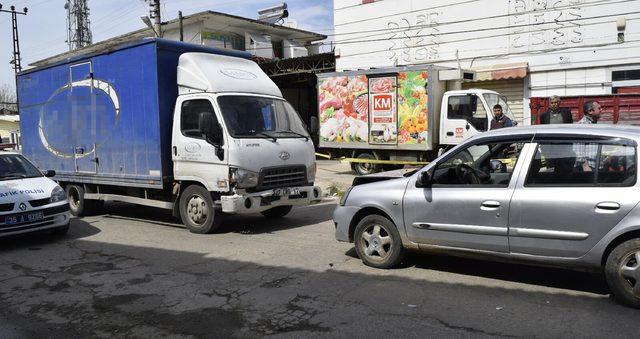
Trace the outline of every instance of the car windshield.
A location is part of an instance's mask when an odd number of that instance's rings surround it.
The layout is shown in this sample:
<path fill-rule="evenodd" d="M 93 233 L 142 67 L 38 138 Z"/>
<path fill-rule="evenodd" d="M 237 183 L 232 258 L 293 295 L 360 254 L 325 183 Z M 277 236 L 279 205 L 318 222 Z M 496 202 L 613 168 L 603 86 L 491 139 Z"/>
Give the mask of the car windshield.
<path fill-rule="evenodd" d="M 234 137 L 269 138 L 308 138 L 309 136 L 299 116 L 289 103 L 283 100 L 263 97 L 232 95 L 227 95 L 218 97 L 218 102 L 225 122 L 230 134 Z"/>
<path fill-rule="evenodd" d="M 17 154 L 5 154 L 0 156 L 0 181 L 16 179 L 39 177 L 44 175 L 40 171 L 22 156 Z"/>
<path fill-rule="evenodd" d="M 503 110 L 503 114 L 505 114 L 511 121 L 515 121 L 517 122 L 514 115 L 509 106 L 507 103 L 506 97 L 491 93 L 486 93 L 482 95 L 485 99 L 490 109 L 491 108 L 492 109 L 494 105 L 498 104 L 502 106 Z"/>

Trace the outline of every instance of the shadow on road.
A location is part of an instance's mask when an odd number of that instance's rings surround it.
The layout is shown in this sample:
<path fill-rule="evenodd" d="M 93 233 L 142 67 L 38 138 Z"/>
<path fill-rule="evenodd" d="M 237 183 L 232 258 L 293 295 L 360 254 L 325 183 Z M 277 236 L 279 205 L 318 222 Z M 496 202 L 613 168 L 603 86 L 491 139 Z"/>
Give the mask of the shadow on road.
<path fill-rule="evenodd" d="M 81 239 L 94 235 L 100 232 L 100 229 L 89 224 L 81 219 L 72 218 L 70 228 L 68 234 L 64 236 L 55 235 L 51 234 L 51 231 L 43 231 L 31 233 L 27 233 L 4 237 L 0 238 L 0 252 L 21 249 L 26 249 L 32 251 L 40 250 L 45 246 L 56 243 L 60 241 L 65 241 Z"/>

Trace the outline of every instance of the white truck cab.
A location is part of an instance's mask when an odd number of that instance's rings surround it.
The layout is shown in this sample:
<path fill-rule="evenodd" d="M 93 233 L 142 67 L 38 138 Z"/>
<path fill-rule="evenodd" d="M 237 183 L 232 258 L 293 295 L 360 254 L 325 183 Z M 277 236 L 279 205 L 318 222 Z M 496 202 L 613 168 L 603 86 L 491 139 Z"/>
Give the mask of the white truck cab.
<path fill-rule="evenodd" d="M 505 97 L 494 91 L 481 89 L 470 89 L 468 90 L 457 90 L 445 92 L 442 99 L 440 119 L 440 132 L 439 136 L 441 145 L 456 145 L 469 138 L 475 135 L 490 129 L 491 121 L 494 117 L 493 108 L 496 104 L 502 105 L 503 114 L 510 119 L 514 125 L 517 123 Z"/>
<path fill-rule="evenodd" d="M 254 62 L 245 59 L 202 53 L 186 53 L 180 56 L 177 77 L 179 92 L 173 118 L 172 154 L 174 179 L 183 184 L 193 182 L 201 185 L 218 197 L 222 213 L 252 213 L 261 212 L 267 216 L 281 216 L 289 212 L 291 206 L 312 204 L 321 200 L 321 190 L 313 185 L 316 171 L 314 145 L 301 119 L 292 107 L 283 97 L 279 89 Z M 188 214 L 181 216 L 188 227 L 190 222 L 198 223 L 200 211 L 196 208 L 201 202 L 198 194 L 185 198 L 180 207 Z"/>

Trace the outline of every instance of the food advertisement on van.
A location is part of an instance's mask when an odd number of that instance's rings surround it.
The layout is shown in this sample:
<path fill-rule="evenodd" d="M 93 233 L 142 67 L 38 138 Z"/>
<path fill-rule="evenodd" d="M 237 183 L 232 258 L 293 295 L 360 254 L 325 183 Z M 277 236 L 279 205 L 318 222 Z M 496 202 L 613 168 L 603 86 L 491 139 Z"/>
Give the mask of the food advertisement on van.
<path fill-rule="evenodd" d="M 428 76 L 426 71 L 410 71 L 398 73 L 398 108 L 399 144 L 426 144 L 428 137 L 428 123 L 427 119 L 428 109 L 428 98 L 426 88 Z"/>
<path fill-rule="evenodd" d="M 370 115 L 370 143 L 375 144 L 397 144 L 397 111 L 396 88 L 396 76 L 387 76 L 385 77 L 379 77 L 369 78 L 369 93 Z"/>
<path fill-rule="evenodd" d="M 362 143 L 368 143 L 368 84 L 366 75 L 360 75 L 358 76 L 340 76 L 330 77 L 320 80 L 319 84 L 318 93 L 320 129 L 320 140 L 327 142 Z"/>

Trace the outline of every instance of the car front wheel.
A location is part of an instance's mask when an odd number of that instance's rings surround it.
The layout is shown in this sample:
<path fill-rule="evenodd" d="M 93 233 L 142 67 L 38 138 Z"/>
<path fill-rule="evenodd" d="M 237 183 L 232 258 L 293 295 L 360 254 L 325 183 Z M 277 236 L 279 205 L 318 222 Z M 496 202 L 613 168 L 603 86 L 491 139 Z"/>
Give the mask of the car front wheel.
<path fill-rule="evenodd" d="M 363 263 L 372 267 L 388 269 L 397 266 L 403 258 L 404 252 L 400 236 L 395 225 L 388 219 L 379 215 L 369 215 L 361 220 L 356 227 L 354 235 L 354 240 L 356 251 Z"/>
<path fill-rule="evenodd" d="M 611 252 L 607 259 L 605 267 L 605 274 L 607 282 L 615 299 L 622 303 L 635 308 L 640 308 L 640 239 L 631 239 L 620 244 Z"/>

